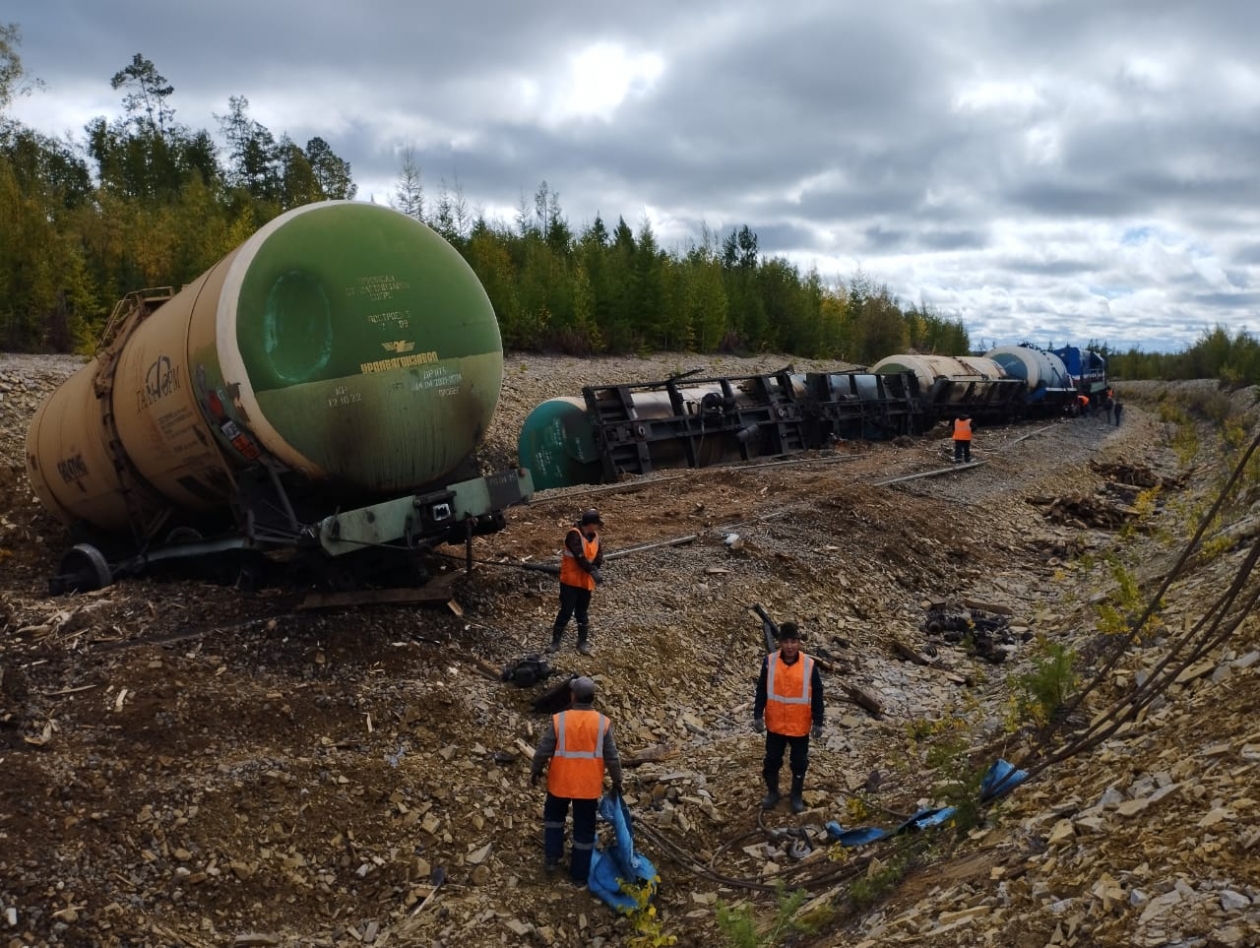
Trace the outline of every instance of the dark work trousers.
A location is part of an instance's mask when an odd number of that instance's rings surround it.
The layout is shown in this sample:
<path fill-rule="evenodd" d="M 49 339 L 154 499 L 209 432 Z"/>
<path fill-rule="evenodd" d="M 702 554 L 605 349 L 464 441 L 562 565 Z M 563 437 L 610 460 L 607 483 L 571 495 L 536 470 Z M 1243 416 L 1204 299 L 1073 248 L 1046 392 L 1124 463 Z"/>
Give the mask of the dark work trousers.
<path fill-rule="evenodd" d="M 954 440 L 954 459 L 956 462 L 964 460 L 970 463 L 971 457 L 971 440 Z"/>
<path fill-rule="evenodd" d="M 576 616 L 577 623 L 580 635 L 588 629 L 589 618 L 588 611 L 592 596 L 592 591 L 583 588 L 560 583 L 560 608 L 553 627 L 553 634 L 556 638 L 562 635 L 571 617 Z"/>
<path fill-rule="evenodd" d="M 548 792 L 545 799 L 543 815 L 545 859 L 557 862 L 562 858 L 564 850 L 564 826 L 571 801 L 573 806 L 573 842 L 569 873 L 572 879 L 583 886 L 587 884 L 595 840 L 598 799 L 573 799 L 556 796 Z"/>
<path fill-rule="evenodd" d="M 783 761 L 785 750 L 790 744 L 790 768 L 793 776 L 803 778 L 808 766 L 810 734 L 798 737 L 791 737 L 767 730 L 765 735 L 766 739 L 766 752 L 763 764 L 763 774 L 768 784 L 777 780 Z"/>

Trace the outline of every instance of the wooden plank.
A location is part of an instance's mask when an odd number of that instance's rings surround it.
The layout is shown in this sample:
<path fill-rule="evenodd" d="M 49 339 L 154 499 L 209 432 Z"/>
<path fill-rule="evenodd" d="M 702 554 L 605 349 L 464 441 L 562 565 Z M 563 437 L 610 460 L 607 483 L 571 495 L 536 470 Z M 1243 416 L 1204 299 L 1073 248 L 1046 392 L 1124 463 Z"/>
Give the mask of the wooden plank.
<path fill-rule="evenodd" d="M 863 708 L 876 717 L 882 717 L 884 712 L 881 702 L 872 695 L 856 687 L 842 683 L 839 685 L 851 701 Z"/>
<path fill-rule="evenodd" d="M 621 557 L 662 547 L 683 545 L 697 540 L 698 534 L 690 534 L 662 541 L 637 546 L 611 552 L 605 555 L 605 561 L 616 559 Z"/>
<path fill-rule="evenodd" d="M 455 652 L 458 657 L 474 667 L 485 677 L 489 680 L 496 681 L 502 681 L 502 670 L 488 661 L 470 653 L 464 652 Z"/>
<path fill-rule="evenodd" d="M 1036 435 L 1049 430 L 1055 427 L 1055 425 L 1050 425 L 1038 429 L 1024 435 L 1016 439 L 1005 446 L 1007 448 L 1012 447 Z"/>
<path fill-rule="evenodd" d="M 901 658 L 921 666 L 930 666 L 934 664 L 915 649 L 896 639 L 892 639 L 891 644 L 894 651 Z"/>
<path fill-rule="evenodd" d="M 422 587 L 373 590 L 356 590 L 340 592 L 310 592 L 297 607 L 299 611 L 319 609 L 342 608 L 369 605 L 446 604 L 452 599 L 448 583 L 435 588 L 432 583 Z"/>
<path fill-rule="evenodd" d="M 968 599 L 963 599 L 962 603 L 964 607 L 970 610 L 978 610 L 998 615 L 1013 616 L 1013 610 L 1009 607 L 1001 604 L 989 603 Z"/>
<path fill-rule="evenodd" d="M 952 464 L 948 467 L 928 471 L 877 482 L 871 486 L 887 486 L 917 479 L 941 476 L 956 471 L 970 469 L 982 466 L 988 462 L 982 461 L 975 461 L 964 464 Z"/>

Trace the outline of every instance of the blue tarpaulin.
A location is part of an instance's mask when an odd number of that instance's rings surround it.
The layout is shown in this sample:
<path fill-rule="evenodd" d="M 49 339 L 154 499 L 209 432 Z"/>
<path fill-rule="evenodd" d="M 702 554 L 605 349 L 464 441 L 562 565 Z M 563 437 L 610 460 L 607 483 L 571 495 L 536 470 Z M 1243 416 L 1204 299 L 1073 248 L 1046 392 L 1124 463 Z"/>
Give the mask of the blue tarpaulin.
<path fill-rule="evenodd" d="M 863 845 L 912 830 L 921 830 L 944 823 L 952 817 L 956 811 L 954 807 L 921 810 L 892 830 L 886 830 L 876 827 L 859 827 L 846 830 L 836 820 L 826 823 L 825 828 L 830 838 L 845 847 L 854 847 Z M 990 767 L 981 783 L 980 802 L 988 802 L 1008 792 L 1027 779 L 1027 772 L 1017 769 L 1007 761 L 1000 759 Z"/>
<path fill-rule="evenodd" d="M 982 781 L 981 788 L 981 802 L 987 802 L 1008 792 L 1027 779 L 1027 772 L 1015 768 L 1012 764 L 1000 758 L 988 771 Z"/>
<path fill-rule="evenodd" d="M 622 884 L 633 886 L 647 886 L 649 895 L 655 894 L 660 877 L 650 860 L 635 851 L 633 842 L 632 819 L 629 809 L 621 797 L 604 796 L 599 802 L 598 815 L 613 826 L 615 839 L 610 845 L 593 853 L 588 882 L 589 890 L 619 912 L 628 914 L 637 908 L 636 900 L 623 891 Z"/>

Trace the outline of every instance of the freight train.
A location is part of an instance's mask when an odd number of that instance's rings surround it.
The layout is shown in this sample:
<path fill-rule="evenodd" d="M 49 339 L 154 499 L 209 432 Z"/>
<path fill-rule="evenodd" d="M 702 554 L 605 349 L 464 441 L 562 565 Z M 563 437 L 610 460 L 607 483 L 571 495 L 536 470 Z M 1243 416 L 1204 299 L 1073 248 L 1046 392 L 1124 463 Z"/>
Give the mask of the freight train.
<path fill-rule="evenodd" d="M 702 467 L 825 448 L 844 440 L 879 440 L 923 431 L 965 413 L 981 424 L 1007 423 L 1026 418 L 1056 417 L 1074 411 L 1078 396 L 1106 389 L 1106 360 L 1094 353 L 1072 348 L 1054 351 L 1023 344 L 993 348 L 981 358 L 909 354 L 889 356 L 864 371 L 797 373 L 791 367 L 761 376 L 698 378 L 692 372 L 661 381 L 584 387 L 582 397 L 555 398 L 541 404 L 526 418 L 518 442 L 520 465 L 530 470 L 537 490 L 614 481 L 625 474 L 643 474 L 659 468 Z M 1064 355 L 1090 370 L 1086 377 L 1071 374 Z"/>
<path fill-rule="evenodd" d="M 504 509 L 534 493 L 529 471 L 516 469 L 480 476 L 473 455 L 495 412 L 503 375 L 502 345 L 494 310 L 477 277 L 453 247 L 425 225 L 389 208 L 336 200 L 300 207 L 273 220 L 178 293 L 165 289 L 132 293 L 116 307 L 94 359 L 51 394 L 36 413 L 27 436 L 26 458 L 29 479 L 41 503 L 70 527 L 75 542 L 51 583 L 52 592 L 100 587 L 159 562 L 215 559 L 308 568 L 323 582 L 353 584 L 397 566 L 406 575 L 422 568 L 419 554 L 442 543 L 466 542 L 504 526 Z"/>
<path fill-rule="evenodd" d="M 551 399 L 530 413 L 519 436 L 519 468 L 481 476 L 474 455 L 496 409 L 504 371 L 498 323 L 484 288 L 456 250 L 424 224 L 385 207 L 341 201 L 299 207 L 273 220 L 177 294 L 170 289 L 133 292 L 116 307 L 93 360 L 52 393 L 36 413 L 27 437 L 27 473 L 41 503 L 70 527 L 73 541 L 50 584 L 52 593 L 97 588 L 160 563 L 224 563 L 232 575 L 277 564 L 332 586 L 415 581 L 423 576 L 423 554 L 441 544 L 464 542 L 470 562 L 472 537 L 503 528 L 507 506 L 528 501 L 536 489 L 595 483 L 665 467 L 698 467 L 828 447 L 843 439 L 880 439 L 921 432 L 965 412 L 984 424 L 1063 413 L 1081 393 L 1106 388 L 1106 361 L 1089 351 L 1004 345 L 978 357 L 892 355 L 866 370 L 702 378 L 681 374 L 659 382 L 586 386 L 582 398 Z"/>

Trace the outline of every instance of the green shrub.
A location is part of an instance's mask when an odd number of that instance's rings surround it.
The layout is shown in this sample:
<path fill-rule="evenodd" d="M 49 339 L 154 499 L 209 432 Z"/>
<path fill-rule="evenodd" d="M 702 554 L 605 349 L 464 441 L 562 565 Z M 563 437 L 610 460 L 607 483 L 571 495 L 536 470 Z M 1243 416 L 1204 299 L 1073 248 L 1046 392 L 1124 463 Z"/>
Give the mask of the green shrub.
<path fill-rule="evenodd" d="M 867 875 L 854 881 L 849 887 L 848 896 L 853 907 L 860 910 L 869 907 L 894 890 L 904 877 L 912 861 L 911 853 L 906 845 L 900 845 L 885 862 L 873 861 Z"/>
<path fill-rule="evenodd" d="M 1075 652 L 1060 643 L 1052 643 L 1043 638 L 1039 638 L 1036 645 L 1032 670 L 1017 678 L 1016 687 L 1019 695 L 1021 711 L 1039 724 L 1045 724 L 1053 719 L 1075 688 L 1077 680 L 1074 668 L 1077 657 Z"/>
<path fill-rule="evenodd" d="M 621 882 L 621 890 L 635 899 L 636 906 L 630 913 L 632 932 L 626 942 L 627 948 L 666 948 L 677 943 L 677 936 L 664 933 L 661 921 L 651 900 L 653 895 L 653 886 L 646 884 L 638 886 Z"/>
<path fill-rule="evenodd" d="M 752 903 L 746 903 L 734 908 L 719 900 L 717 907 L 717 922 L 728 948 L 778 948 L 789 935 L 813 932 L 824 920 L 812 918 L 807 921 L 795 918 L 796 914 L 809 896 L 804 889 L 788 890 L 781 880 L 776 882 L 776 903 L 774 915 L 764 927 L 759 924 Z"/>

